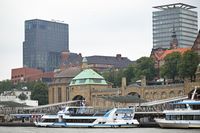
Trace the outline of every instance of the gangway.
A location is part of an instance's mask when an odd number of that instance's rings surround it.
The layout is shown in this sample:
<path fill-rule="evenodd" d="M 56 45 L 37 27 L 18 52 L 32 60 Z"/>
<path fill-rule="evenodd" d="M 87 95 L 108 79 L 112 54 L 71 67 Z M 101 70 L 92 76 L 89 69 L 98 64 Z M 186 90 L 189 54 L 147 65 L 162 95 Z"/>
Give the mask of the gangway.
<path fill-rule="evenodd" d="M 141 103 L 140 106 L 151 106 L 161 104 L 169 103 L 183 100 L 188 99 L 188 96 L 178 96 L 180 97 L 175 97 L 166 99 L 158 100 L 149 102 Z"/>
<path fill-rule="evenodd" d="M 83 100 L 72 100 L 74 101 L 69 101 L 57 103 L 52 104 L 44 105 L 33 107 L 24 107 L 22 111 L 21 109 L 22 112 L 31 113 L 46 113 L 50 114 L 52 113 L 56 113 L 64 106 L 80 106 Z"/>
<path fill-rule="evenodd" d="M 138 103 L 134 106 L 136 106 L 136 111 L 139 112 L 156 112 L 160 113 L 164 110 L 166 109 L 170 109 L 172 107 L 171 104 L 172 103 L 173 103 L 187 99 L 188 99 L 188 96 L 179 96 L 177 97 L 169 98 L 167 99 L 159 100 L 148 102 L 142 103 Z"/>

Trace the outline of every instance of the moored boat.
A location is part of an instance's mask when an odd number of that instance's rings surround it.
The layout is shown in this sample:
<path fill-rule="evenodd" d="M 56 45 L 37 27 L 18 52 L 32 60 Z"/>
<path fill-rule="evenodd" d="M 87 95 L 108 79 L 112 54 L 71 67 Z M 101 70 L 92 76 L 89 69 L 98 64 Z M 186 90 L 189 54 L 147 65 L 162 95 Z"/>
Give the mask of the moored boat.
<path fill-rule="evenodd" d="M 165 114 L 165 118 L 161 119 L 155 119 L 155 120 L 159 125 L 160 127 L 165 128 L 200 128 L 200 101 L 188 100 L 187 100 L 173 104 L 177 107 L 175 109 L 171 110 L 165 110 L 163 113 Z"/>
<path fill-rule="evenodd" d="M 137 120 L 135 119 L 134 118 L 135 111 L 134 108 L 114 108 L 108 111 L 103 112 L 95 111 L 90 111 L 93 110 L 93 109 L 89 107 L 83 107 L 66 107 L 55 115 L 46 115 L 42 116 L 41 121 L 34 122 L 36 126 L 47 127 L 137 127 L 139 124 Z"/>

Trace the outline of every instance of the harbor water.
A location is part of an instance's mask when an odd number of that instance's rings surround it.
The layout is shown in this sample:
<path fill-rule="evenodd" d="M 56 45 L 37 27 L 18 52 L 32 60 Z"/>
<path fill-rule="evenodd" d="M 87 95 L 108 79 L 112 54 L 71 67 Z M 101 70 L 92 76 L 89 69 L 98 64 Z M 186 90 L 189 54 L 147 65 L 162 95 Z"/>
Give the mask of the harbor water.
<path fill-rule="evenodd" d="M 170 129 L 152 128 L 47 128 L 29 127 L 0 127 L 0 133 L 200 133 L 200 129 Z"/>

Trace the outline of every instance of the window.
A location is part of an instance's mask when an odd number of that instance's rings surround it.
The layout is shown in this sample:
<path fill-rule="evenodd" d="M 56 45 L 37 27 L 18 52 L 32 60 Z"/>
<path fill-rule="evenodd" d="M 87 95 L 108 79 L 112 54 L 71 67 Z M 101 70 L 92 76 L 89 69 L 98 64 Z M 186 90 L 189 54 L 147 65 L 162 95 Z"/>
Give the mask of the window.
<path fill-rule="evenodd" d="M 183 115 L 183 120 L 193 120 L 193 116 L 191 115 L 185 115 L 184 117 Z"/>
<path fill-rule="evenodd" d="M 101 83 L 101 79 L 93 79 L 93 82 L 96 83 Z"/>
<path fill-rule="evenodd" d="M 85 79 L 81 79 L 80 78 L 79 83 L 85 83 L 87 81 Z"/>
<path fill-rule="evenodd" d="M 194 120 L 200 120 L 200 115 L 195 115 L 194 118 Z"/>

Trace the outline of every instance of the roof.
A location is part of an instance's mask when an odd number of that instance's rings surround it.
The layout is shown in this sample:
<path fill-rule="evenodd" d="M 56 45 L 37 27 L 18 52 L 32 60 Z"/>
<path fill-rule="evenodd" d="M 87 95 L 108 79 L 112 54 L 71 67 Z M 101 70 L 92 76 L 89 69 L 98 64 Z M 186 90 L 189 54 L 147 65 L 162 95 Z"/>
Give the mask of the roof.
<path fill-rule="evenodd" d="M 94 70 L 90 69 L 86 69 L 84 70 L 75 77 L 73 78 L 70 84 L 70 86 L 73 85 L 77 85 L 92 84 L 107 85 L 107 84 L 104 78 L 96 72 Z"/>
<path fill-rule="evenodd" d="M 176 49 L 166 50 L 162 56 L 160 57 L 162 61 L 162 59 L 163 59 L 168 55 L 174 52 L 178 52 L 182 54 L 189 50 L 191 50 L 191 48 L 178 48 Z"/>
<path fill-rule="evenodd" d="M 196 105 L 200 105 L 200 101 L 189 100 L 186 100 L 176 103 L 173 104 L 185 104 Z"/>
<path fill-rule="evenodd" d="M 116 68 L 122 68 L 126 67 L 131 64 L 133 64 L 133 62 L 126 57 L 121 57 L 121 55 L 113 56 L 100 56 L 97 55 L 93 56 L 88 56 L 86 57 L 88 62 L 88 64 L 104 64 L 111 65 Z"/>
<path fill-rule="evenodd" d="M 197 51 L 199 50 L 200 46 L 200 29 L 196 38 L 192 47 L 192 50 Z"/>
<path fill-rule="evenodd" d="M 84 70 L 75 77 L 74 76 L 73 80 L 77 79 L 75 80 L 80 79 L 88 79 L 86 78 L 95 79 L 105 79 L 103 77 L 93 70 L 91 69 L 86 69 Z"/>
<path fill-rule="evenodd" d="M 79 72 L 80 74 L 81 68 L 79 67 L 69 67 L 65 69 L 60 71 L 61 72 L 56 73 L 54 77 L 55 78 L 62 78 L 60 77 L 65 78 L 67 78 L 65 77 L 71 78 L 75 77 Z"/>
<path fill-rule="evenodd" d="M 106 96 L 100 97 L 106 100 L 117 102 L 124 103 L 135 103 L 146 102 L 146 100 L 139 98 L 136 96 L 126 95 L 128 96 Z"/>
<path fill-rule="evenodd" d="M 171 9 L 176 8 L 189 9 L 193 9 L 197 7 L 190 5 L 182 3 L 173 3 L 175 4 L 171 4 L 158 6 L 152 7 L 154 8 L 162 10 Z"/>
<path fill-rule="evenodd" d="M 157 60 L 162 60 L 168 55 L 174 52 L 178 52 L 182 54 L 189 50 L 191 50 L 191 48 L 176 48 L 178 49 L 164 50 L 161 52 L 157 51 L 159 52 L 155 51 L 154 54 Z"/>
<path fill-rule="evenodd" d="M 81 65 L 82 59 L 81 55 L 74 53 L 68 52 L 64 52 L 63 51 L 62 56 L 64 56 L 64 59 L 62 59 L 61 64 L 61 66 L 67 66 L 65 67 L 72 66 L 77 66 L 78 65 L 79 67 L 80 63 Z"/>

